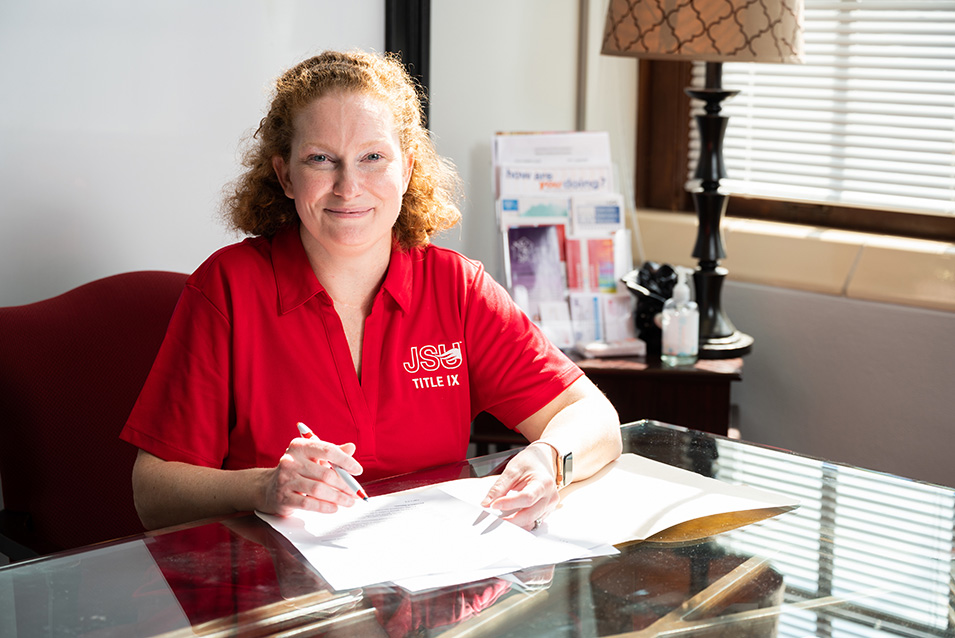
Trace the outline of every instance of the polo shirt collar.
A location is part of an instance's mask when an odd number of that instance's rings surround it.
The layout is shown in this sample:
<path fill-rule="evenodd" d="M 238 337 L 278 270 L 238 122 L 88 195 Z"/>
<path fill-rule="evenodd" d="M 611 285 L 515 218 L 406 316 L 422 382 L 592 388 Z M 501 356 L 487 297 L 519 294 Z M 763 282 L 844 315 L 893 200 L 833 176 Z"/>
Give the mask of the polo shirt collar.
<path fill-rule="evenodd" d="M 405 313 L 409 312 L 411 304 L 413 281 L 412 259 L 420 256 L 420 250 L 416 249 L 406 251 L 401 248 L 398 243 L 394 241 L 388 271 L 386 275 L 382 287 L 395 301 Z"/>
<path fill-rule="evenodd" d="M 280 314 L 285 314 L 295 309 L 317 294 L 323 293 L 324 289 L 315 276 L 313 272 L 299 234 L 299 224 L 293 223 L 281 229 L 272 239 L 272 261 L 278 296 Z"/>
<path fill-rule="evenodd" d="M 280 314 L 285 314 L 304 304 L 309 299 L 321 293 L 326 301 L 331 302 L 324 288 L 315 276 L 310 264 L 299 234 L 299 224 L 295 223 L 287 226 L 278 232 L 272 240 L 272 262 L 278 294 Z M 382 287 L 405 312 L 409 311 L 412 293 L 412 272 L 411 261 L 414 255 L 421 254 L 417 250 L 403 251 L 396 242 L 393 246 L 388 270 Z"/>

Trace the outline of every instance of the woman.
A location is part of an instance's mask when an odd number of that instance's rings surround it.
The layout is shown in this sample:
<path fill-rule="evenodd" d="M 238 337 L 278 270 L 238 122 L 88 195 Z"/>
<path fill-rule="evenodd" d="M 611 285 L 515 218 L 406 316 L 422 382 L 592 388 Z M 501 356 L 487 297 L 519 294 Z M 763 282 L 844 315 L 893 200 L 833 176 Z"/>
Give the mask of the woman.
<path fill-rule="evenodd" d="M 572 451 L 578 480 L 595 472 L 620 453 L 619 423 L 613 407 L 576 367 L 541 335 L 479 264 L 429 243 L 430 236 L 455 224 L 461 217 L 452 200 L 457 182 L 453 170 L 438 157 L 421 122 L 421 105 L 414 86 L 398 61 L 372 54 L 327 52 L 289 69 L 277 82 L 274 99 L 246 158 L 247 170 L 226 202 L 232 226 L 253 236 L 212 255 L 189 279 L 147 382 L 121 436 L 141 449 L 132 474 L 136 507 L 149 529 L 252 508 L 284 516 L 299 508 L 329 513 L 354 503 L 355 494 L 329 465 L 369 480 L 465 458 L 472 416 L 485 409 L 535 442 L 513 458 L 484 502 L 530 530 L 558 503 L 559 456 Z M 296 422 L 308 423 L 318 438 L 297 437 Z"/>

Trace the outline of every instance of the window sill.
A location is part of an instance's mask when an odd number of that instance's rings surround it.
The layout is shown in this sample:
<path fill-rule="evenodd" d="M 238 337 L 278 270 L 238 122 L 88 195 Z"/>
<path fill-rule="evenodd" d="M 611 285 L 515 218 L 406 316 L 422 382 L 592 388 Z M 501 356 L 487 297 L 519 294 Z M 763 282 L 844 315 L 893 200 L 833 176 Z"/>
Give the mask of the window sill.
<path fill-rule="evenodd" d="M 783 287 L 864 300 L 905 305 L 955 312 L 955 244 L 735 218 L 725 218 L 722 225 L 727 258 L 721 262 L 729 271 L 729 280 Z M 637 214 L 640 237 L 634 245 L 639 260 L 641 246 L 646 260 L 690 267 L 697 265 L 690 253 L 695 242 L 697 222 L 694 214 L 641 210 Z"/>

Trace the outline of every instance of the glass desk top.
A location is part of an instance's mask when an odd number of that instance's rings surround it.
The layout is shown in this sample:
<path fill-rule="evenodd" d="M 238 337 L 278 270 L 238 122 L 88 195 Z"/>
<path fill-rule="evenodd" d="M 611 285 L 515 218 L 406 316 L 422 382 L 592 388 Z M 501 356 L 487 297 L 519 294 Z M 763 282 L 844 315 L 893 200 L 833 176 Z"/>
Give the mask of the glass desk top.
<path fill-rule="evenodd" d="M 0 568 L 0 636 L 323 636 L 627 636 L 770 636 L 793 637 L 955 636 L 953 573 L 954 490 L 644 420 L 623 427 L 625 450 L 733 483 L 744 483 L 797 497 L 802 505 L 789 513 L 697 541 L 672 544 L 660 538 L 622 546 L 618 555 L 517 572 L 515 580 L 494 579 L 412 595 L 397 588 L 381 587 L 334 593 L 283 537 L 251 513 L 183 526 Z M 365 485 L 372 496 L 451 479 L 495 473 L 513 452 L 505 452 Z M 639 493 L 620 496 L 620 507 L 640 507 Z"/>

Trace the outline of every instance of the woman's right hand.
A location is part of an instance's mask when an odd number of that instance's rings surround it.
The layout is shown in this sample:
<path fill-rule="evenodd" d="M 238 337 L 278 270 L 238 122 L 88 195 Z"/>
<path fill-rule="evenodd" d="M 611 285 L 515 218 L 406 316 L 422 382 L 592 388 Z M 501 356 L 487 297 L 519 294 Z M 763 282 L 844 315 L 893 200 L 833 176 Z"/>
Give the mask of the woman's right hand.
<path fill-rule="evenodd" d="M 292 441 L 276 467 L 272 471 L 265 489 L 265 503 L 261 510 L 266 513 L 286 516 L 299 509 L 333 514 L 340 507 L 350 507 L 356 502 L 356 496 L 334 470 L 332 464 L 336 465 L 352 475 L 359 475 L 364 470 L 353 457 L 356 447 L 353 443 L 346 443 L 340 446 L 314 438 L 297 437 Z"/>

